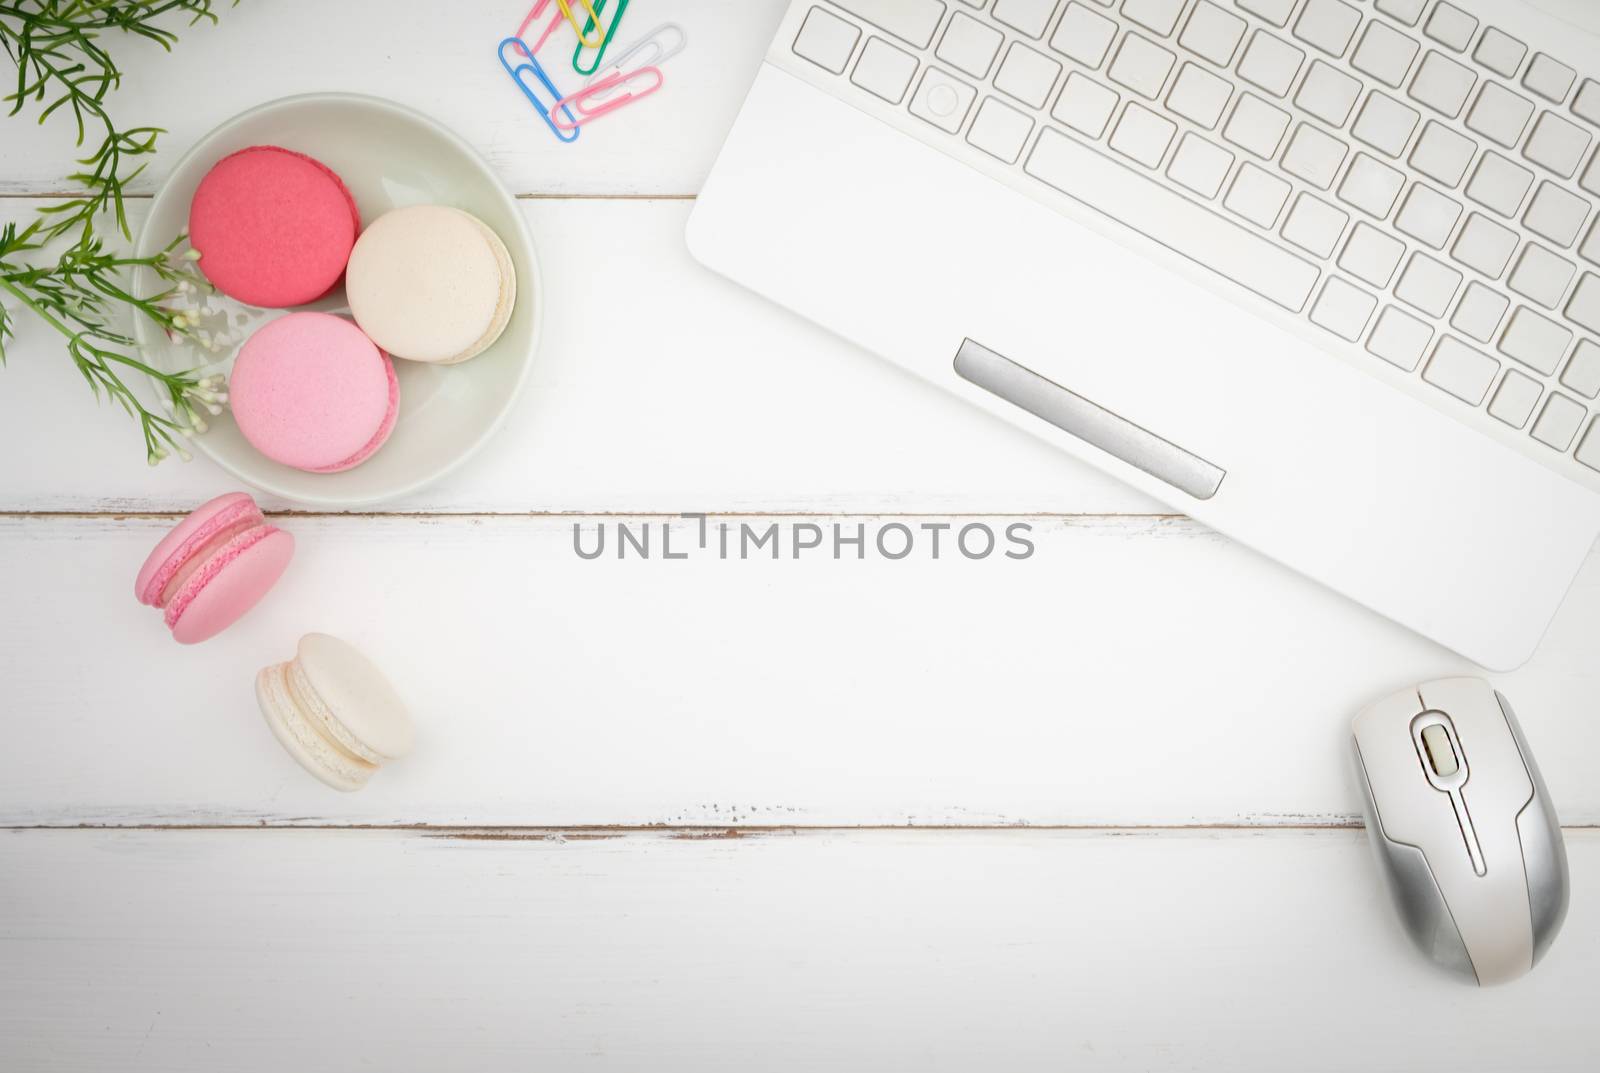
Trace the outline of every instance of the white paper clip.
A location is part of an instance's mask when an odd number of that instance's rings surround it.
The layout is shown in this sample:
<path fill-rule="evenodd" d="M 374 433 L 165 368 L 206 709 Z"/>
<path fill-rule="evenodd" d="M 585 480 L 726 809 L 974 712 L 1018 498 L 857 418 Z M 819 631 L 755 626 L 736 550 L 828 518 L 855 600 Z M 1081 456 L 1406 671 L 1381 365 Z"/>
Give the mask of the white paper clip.
<path fill-rule="evenodd" d="M 621 55 L 599 67 L 586 81 L 585 87 L 595 87 L 604 80 L 614 80 L 614 85 L 587 91 L 586 100 L 601 101 L 619 88 L 633 75 L 646 68 L 658 67 L 668 59 L 685 49 L 687 42 L 687 33 L 678 23 L 666 23 L 657 26 L 627 48 Z M 672 37 L 670 45 L 660 40 L 664 33 Z M 639 55 L 646 49 L 651 50 L 645 55 Z"/>

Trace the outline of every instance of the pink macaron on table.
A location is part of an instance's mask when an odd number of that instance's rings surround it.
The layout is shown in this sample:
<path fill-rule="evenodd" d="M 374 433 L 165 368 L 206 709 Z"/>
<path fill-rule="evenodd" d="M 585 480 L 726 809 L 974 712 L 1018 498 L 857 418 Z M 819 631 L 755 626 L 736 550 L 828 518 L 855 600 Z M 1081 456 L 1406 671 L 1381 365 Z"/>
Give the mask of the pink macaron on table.
<path fill-rule="evenodd" d="M 430 118 L 389 101 L 352 94 L 317 94 L 272 101 L 232 118 L 193 144 L 154 199 L 136 247 L 142 256 L 158 252 L 186 231 L 201 270 L 218 293 L 202 297 L 202 314 L 225 317 L 222 344 L 213 353 L 165 336 L 143 320 L 136 327 L 138 343 L 155 366 L 165 371 L 197 370 L 229 377 L 229 408 L 194 440 L 196 447 L 241 481 L 296 504 L 334 509 L 369 505 L 407 495 L 456 468 L 484 444 L 509 416 L 533 361 L 543 319 L 541 279 L 531 234 L 512 195 L 473 148 Z M 346 294 L 347 271 L 363 228 L 398 209 L 425 205 L 450 208 L 494 237 L 485 254 L 458 260 L 464 280 L 503 265 L 503 284 L 489 286 L 482 319 L 493 332 L 462 361 L 398 360 L 412 355 L 382 349 L 358 326 Z M 396 296 L 386 304 L 368 283 L 363 308 L 380 310 L 383 325 L 406 325 L 408 275 L 372 275 Z M 429 281 L 436 291 L 457 281 L 434 272 Z M 136 278 L 135 284 L 155 290 L 157 281 Z"/>

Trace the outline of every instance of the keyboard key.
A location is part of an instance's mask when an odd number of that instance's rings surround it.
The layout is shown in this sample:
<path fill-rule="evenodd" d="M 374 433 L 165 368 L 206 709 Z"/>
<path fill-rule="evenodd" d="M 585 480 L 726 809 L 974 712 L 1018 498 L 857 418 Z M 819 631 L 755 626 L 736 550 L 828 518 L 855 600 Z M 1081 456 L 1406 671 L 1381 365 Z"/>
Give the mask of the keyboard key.
<path fill-rule="evenodd" d="M 1410 259 L 1395 290 L 1396 297 L 1416 309 L 1436 319 L 1443 318 L 1464 278 L 1461 272 L 1420 252 Z"/>
<path fill-rule="evenodd" d="M 1543 53 L 1535 55 L 1523 80 L 1524 87 L 1555 104 L 1563 103 L 1576 78 L 1575 70 Z"/>
<path fill-rule="evenodd" d="M 1235 160 L 1233 154 L 1191 132 L 1185 135 L 1168 170 L 1169 177 L 1177 183 L 1209 200 L 1217 196 Z"/>
<path fill-rule="evenodd" d="M 1360 11 L 1342 0 L 1308 0 L 1293 30 L 1295 37 L 1335 57 L 1343 56 L 1362 19 Z"/>
<path fill-rule="evenodd" d="M 1415 370 L 1433 336 L 1433 327 L 1393 306 L 1387 306 L 1380 315 L 1366 346 L 1370 352 L 1408 372 Z"/>
<path fill-rule="evenodd" d="M 1408 90 L 1411 98 L 1453 119 L 1459 115 L 1477 80 L 1477 75 L 1470 69 L 1450 59 L 1438 51 L 1429 50 Z"/>
<path fill-rule="evenodd" d="M 1167 99 L 1168 109 L 1208 130 L 1215 129 L 1233 92 L 1234 86 L 1220 77 L 1194 63 L 1186 63 L 1181 70 Z"/>
<path fill-rule="evenodd" d="M 1120 99 L 1116 93 L 1078 72 L 1071 72 L 1051 114 L 1055 118 L 1073 129 L 1094 139 L 1101 138 Z"/>
<path fill-rule="evenodd" d="M 793 45 L 793 52 L 834 74 L 842 74 L 860 36 L 860 30 L 850 23 L 820 8 L 813 8 L 807 15 Z"/>
<path fill-rule="evenodd" d="M 1321 260 L 1332 257 L 1349 219 L 1347 213 L 1308 194 L 1302 193 L 1295 201 L 1281 232 L 1284 239 Z"/>
<path fill-rule="evenodd" d="M 1517 143 L 1534 109 L 1532 102 L 1492 81 L 1485 81 L 1466 121 L 1467 127 L 1507 148 L 1513 148 Z"/>
<path fill-rule="evenodd" d="M 1284 155 L 1282 164 L 1285 171 L 1322 190 L 1330 188 L 1348 152 L 1346 144 L 1310 124 L 1302 123 L 1297 129 Z"/>
<path fill-rule="evenodd" d="M 1588 202 L 1570 193 L 1547 180 L 1538 189 L 1523 219 L 1524 224 L 1528 229 L 1562 248 L 1570 248 L 1577 239 L 1591 207 Z"/>
<path fill-rule="evenodd" d="M 1451 321 L 1451 326 L 1470 338 L 1482 343 L 1487 343 L 1493 338 L 1509 306 L 1509 301 L 1503 295 L 1481 283 L 1475 281 L 1469 285 Z"/>
<path fill-rule="evenodd" d="M 1499 369 L 1497 361 L 1448 335 L 1441 338 L 1423 374 L 1423 379 L 1471 406 L 1476 406 L 1482 403 Z"/>
<path fill-rule="evenodd" d="M 1600 218 L 1597 218 L 1596 224 L 1592 227 L 1587 239 L 1580 250 L 1580 256 L 1593 264 L 1600 265 Z"/>
<path fill-rule="evenodd" d="M 952 19 L 934 54 L 946 63 L 980 80 L 986 77 L 1004 39 L 1001 32 L 959 11 Z"/>
<path fill-rule="evenodd" d="M 1564 386 L 1587 399 L 1593 400 L 1600 395 L 1600 345 L 1589 339 L 1581 339 L 1561 379 Z"/>
<path fill-rule="evenodd" d="M 866 44 L 851 76 L 852 82 L 893 104 L 899 104 L 904 96 L 918 65 L 915 57 L 889 44 L 882 38 L 873 37 Z"/>
<path fill-rule="evenodd" d="M 1576 266 L 1536 243 L 1529 242 L 1508 281 L 1509 289 L 1548 309 L 1555 309 L 1576 271 Z"/>
<path fill-rule="evenodd" d="M 1295 99 L 1297 106 L 1335 128 L 1343 128 L 1363 88 L 1361 82 L 1320 60 L 1313 62 Z"/>
<path fill-rule="evenodd" d="M 1405 182 L 1404 174 L 1363 153 L 1357 153 L 1336 194 L 1339 199 L 1380 220 L 1388 217 Z"/>
<path fill-rule="evenodd" d="M 1391 87 L 1399 88 L 1419 50 L 1417 42 L 1406 34 L 1401 33 L 1388 24 L 1379 20 L 1371 20 L 1351 59 L 1352 66 Z"/>
<path fill-rule="evenodd" d="M 1042 108 L 1062 69 L 1061 64 L 1020 42 L 1012 42 L 994 78 L 995 89 L 1035 109 Z"/>
<path fill-rule="evenodd" d="M 1586 274 L 1580 281 L 1567 308 L 1567 318 L 1592 332 L 1600 333 L 1600 278 L 1593 274 Z"/>
<path fill-rule="evenodd" d="M 1389 96 L 1373 90 L 1351 129 L 1353 136 L 1392 158 L 1398 159 L 1403 153 L 1420 119 L 1419 113 Z"/>
<path fill-rule="evenodd" d="M 1506 218 L 1515 218 L 1533 180 L 1532 173 L 1496 153 L 1486 152 L 1466 189 L 1467 197 Z"/>
<path fill-rule="evenodd" d="M 1404 243 L 1364 222 L 1355 227 L 1338 262 L 1339 267 L 1380 289 L 1386 289 L 1405 251 Z"/>
<path fill-rule="evenodd" d="M 1377 9 L 1407 26 L 1415 27 L 1428 0 L 1377 0 Z"/>
<path fill-rule="evenodd" d="M 1100 67 L 1118 31 L 1116 23 L 1092 11 L 1085 4 L 1075 1 L 1068 5 L 1058 26 L 1049 43 L 1052 49 L 1092 70 Z"/>
<path fill-rule="evenodd" d="M 1305 57 L 1305 52 L 1265 31 L 1258 31 L 1252 38 L 1237 68 L 1238 76 L 1277 97 L 1285 97 L 1298 74 Z"/>
<path fill-rule="evenodd" d="M 1281 28 L 1286 25 L 1289 17 L 1299 0 L 1236 0 L 1237 6 L 1260 17 L 1273 25 Z"/>
<path fill-rule="evenodd" d="M 1033 38 L 1041 37 L 1059 0 L 996 0 L 992 14 L 995 20 Z"/>
<path fill-rule="evenodd" d="M 1544 390 L 1538 381 L 1515 370 L 1508 370 L 1487 410 L 1493 417 L 1516 429 L 1524 428 Z"/>
<path fill-rule="evenodd" d="M 1244 93 L 1240 97 L 1223 131 L 1224 139 L 1264 159 L 1274 158 L 1291 117 L 1252 94 Z"/>
<path fill-rule="evenodd" d="M 1312 322 L 1351 342 L 1359 340 L 1377 304 L 1377 300 L 1365 291 L 1336 276 L 1330 275 L 1310 314 Z"/>
<path fill-rule="evenodd" d="M 1534 439 L 1558 451 L 1565 452 L 1573 443 L 1587 415 L 1586 407 L 1563 395 L 1552 392 L 1531 432 Z"/>
<path fill-rule="evenodd" d="M 1495 73 L 1507 78 L 1514 78 L 1527 53 L 1527 46 L 1522 42 L 1491 26 L 1485 32 L 1474 55 L 1475 60 Z"/>
<path fill-rule="evenodd" d="M 1176 27 L 1177 21 L 1188 0 L 1125 0 L 1122 11 L 1125 18 L 1162 36 L 1169 36 Z"/>
<path fill-rule="evenodd" d="M 1600 197 L 1600 153 L 1597 153 L 1579 184 L 1581 188 L 1590 193 Z"/>
<path fill-rule="evenodd" d="M 1574 113 L 1594 124 L 1600 125 L 1600 83 L 1593 80 L 1586 80 L 1580 89 L 1571 107 Z"/>
<path fill-rule="evenodd" d="M 1526 307 L 1520 307 L 1513 315 L 1499 344 L 1499 351 L 1547 376 L 1555 372 L 1573 339 L 1573 333 L 1565 327 Z"/>
<path fill-rule="evenodd" d="M 1319 277 L 1321 270 L 1251 231 L 1118 164 L 1067 137 L 1047 128 L 1042 132 L 1024 166 L 1027 173 L 1075 199 L 1095 206 L 1099 211 L 1292 312 L 1302 311 Z"/>
<path fill-rule="evenodd" d="M 1265 229 L 1273 228 L 1292 189 L 1289 183 L 1253 164 L 1247 162 L 1241 168 L 1224 202 L 1226 208 L 1252 223 Z"/>
<path fill-rule="evenodd" d="M 934 33 L 946 10 L 946 5 L 938 0 L 832 0 L 837 6 L 920 49 L 925 49 L 931 44 Z"/>
<path fill-rule="evenodd" d="M 1177 130 L 1176 124 L 1135 102 L 1128 105 L 1109 143 L 1113 149 L 1149 168 L 1158 167 Z"/>
<path fill-rule="evenodd" d="M 913 95 L 909 108 L 912 114 L 950 133 L 957 133 L 977 93 L 973 88 L 938 68 L 928 67 Z"/>
<path fill-rule="evenodd" d="M 1588 131 L 1549 111 L 1541 115 L 1524 149 L 1523 155 L 1528 159 L 1548 169 L 1562 178 L 1570 178 L 1575 175 L 1591 143 L 1591 136 Z"/>
<path fill-rule="evenodd" d="M 986 97 L 980 105 L 966 140 L 971 144 L 1008 164 L 1015 163 L 1034 125 L 1032 117 L 992 97 Z"/>
<path fill-rule="evenodd" d="M 1600 417 L 1597 417 L 1591 424 L 1588 434 L 1580 445 L 1575 455 L 1578 461 L 1592 469 L 1600 471 Z"/>
<path fill-rule="evenodd" d="M 1423 174 L 1452 189 L 1459 185 L 1477 149 L 1475 143 L 1436 121 L 1430 121 L 1419 138 L 1410 158 L 1410 165 Z"/>
<path fill-rule="evenodd" d="M 1519 239 L 1517 234 L 1477 213 L 1473 213 L 1468 218 L 1451 252 L 1452 258 L 1492 280 L 1500 279 L 1517 246 Z"/>
<path fill-rule="evenodd" d="M 1449 3 L 1441 2 L 1434 10 L 1423 30 L 1427 36 L 1457 52 L 1464 52 L 1476 31 L 1478 24 L 1477 19 Z"/>
<path fill-rule="evenodd" d="M 1230 66 L 1247 25 L 1243 19 L 1223 10 L 1209 0 L 1200 0 L 1179 38 L 1180 45 L 1204 59 L 1220 67 L 1226 68 Z"/>
<path fill-rule="evenodd" d="M 1423 184 L 1418 183 L 1413 186 L 1396 218 L 1396 228 L 1403 233 L 1436 250 L 1443 250 L 1462 212 L 1460 204 Z"/>
<path fill-rule="evenodd" d="M 1108 72 L 1111 80 L 1151 100 L 1158 97 L 1176 59 L 1174 54 L 1131 31 L 1124 39 Z"/>

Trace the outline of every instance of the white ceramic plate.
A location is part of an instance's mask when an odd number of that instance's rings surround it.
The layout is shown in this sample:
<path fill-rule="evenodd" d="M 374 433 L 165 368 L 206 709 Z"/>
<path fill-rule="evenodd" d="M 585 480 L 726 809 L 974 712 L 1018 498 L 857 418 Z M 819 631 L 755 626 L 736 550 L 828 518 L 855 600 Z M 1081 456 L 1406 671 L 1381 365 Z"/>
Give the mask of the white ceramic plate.
<path fill-rule="evenodd" d="M 446 204 L 477 215 L 503 239 L 516 268 L 518 291 L 515 311 L 503 334 L 487 351 L 453 367 L 395 360 L 400 389 L 400 410 L 391 438 L 372 458 L 354 469 L 334 474 L 305 473 L 266 459 L 243 438 L 226 409 L 194 443 L 228 472 L 259 489 L 305 505 L 340 508 L 370 504 L 411 493 L 460 465 L 489 438 L 509 412 L 529 369 L 540 333 L 543 307 L 541 281 L 533 242 L 515 201 L 474 149 L 435 121 L 392 102 L 360 95 L 320 94 L 282 98 L 237 115 L 204 137 L 182 158 L 154 200 L 137 245 L 140 256 L 153 255 L 186 229 L 189 204 L 202 177 L 224 156 L 252 145 L 275 144 L 313 156 L 337 172 L 353 194 L 364 225 L 391 208 L 420 203 Z M 231 370 L 231 352 L 210 356 L 192 346 L 177 345 L 147 321 L 139 320 L 135 336 L 151 364 L 169 373 L 216 362 L 215 372 Z M 209 303 L 228 311 L 230 326 L 245 318 L 245 335 L 282 312 L 249 309 L 216 295 Z M 342 286 L 306 308 L 348 314 Z M 147 294 L 160 287 L 151 272 L 135 282 Z"/>

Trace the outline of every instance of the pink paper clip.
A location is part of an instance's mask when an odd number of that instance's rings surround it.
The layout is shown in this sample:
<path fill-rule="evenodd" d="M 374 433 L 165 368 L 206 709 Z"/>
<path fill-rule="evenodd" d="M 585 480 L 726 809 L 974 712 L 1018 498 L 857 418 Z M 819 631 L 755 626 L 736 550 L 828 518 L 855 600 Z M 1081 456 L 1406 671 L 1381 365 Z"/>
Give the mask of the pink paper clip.
<path fill-rule="evenodd" d="M 535 43 L 527 44 L 525 35 L 529 28 L 551 4 L 551 0 L 537 0 L 519 25 L 516 32 L 513 36 L 523 40 L 529 54 L 538 54 L 551 35 L 567 20 L 563 11 L 557 4 L 543 31 Z"/>
<path fill-rule="evenodd" d="M 617 75 L 568 95 L 550 108 L 550 123 L 564 131 L 575 130 L 579 126 L 615 111 L 660 89 L 665 79 L 658 67 L 647 66 L 626 74 Z M 608 90 L 625 89 L 621 97 L 601 103 L 587 104 L 601 95 L 609 96 Z M 577 121 L 569 124 L 559 113 L 565 110 L 576 111 Z M 647 78 L 650 84 L 643 88 L 633 88 L 628 84 Z"/>

